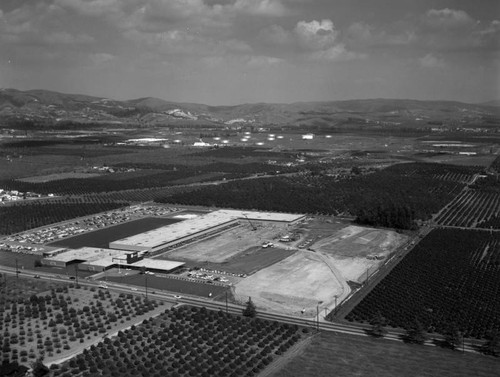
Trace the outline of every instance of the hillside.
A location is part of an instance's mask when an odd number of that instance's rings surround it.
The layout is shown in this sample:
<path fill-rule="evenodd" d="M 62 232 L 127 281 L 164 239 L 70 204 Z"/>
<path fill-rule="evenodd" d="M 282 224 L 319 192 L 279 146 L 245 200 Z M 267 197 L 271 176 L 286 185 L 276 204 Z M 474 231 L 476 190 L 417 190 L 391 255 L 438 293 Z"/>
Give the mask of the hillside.
<path fill-rule="evenodd" d="M 205 125 L 222 127 L 244 125 L 312 126 L 322 128 L 328 128 L 356 126 L 402 126 L 409 127 L 427 125 L 469 125 L 477 127 L 483 125 L 490 127 L 500 125 L 500 108 L 494 107 L 492 103 L 477 105 L 451 101 L 427 101 L 384 99 L 373 99 L 323 102 L 302 102 L 287 104 L 260 103 L 229 106 L 210 106 L 202 104 L 169 102 L 161 99 L 149 97 L 123 101 L 77 94 L 67 94 L 43 90 L 34 90 L 22 91 L 14 89 L 0 89 L 0 120 L 8 124 L 26 121 L 46 124 L 66 122 L 156 125 Z"/>

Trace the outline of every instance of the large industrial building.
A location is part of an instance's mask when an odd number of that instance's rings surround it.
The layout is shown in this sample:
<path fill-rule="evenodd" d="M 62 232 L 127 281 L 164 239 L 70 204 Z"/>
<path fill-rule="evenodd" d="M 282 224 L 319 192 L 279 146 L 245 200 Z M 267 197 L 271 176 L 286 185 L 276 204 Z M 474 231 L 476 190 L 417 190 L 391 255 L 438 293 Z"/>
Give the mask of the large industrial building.
<path fill-rule="evenodd" d="M 219 210 L 180 222 L 172 224 L 110 243 L 109 248 L 116 249 L 143 252 L 150 252 L 164 248 L 169 246 L 175 244 L 222 229 L 242 221 L 279 222 L 294 223 L 304 218 L 304 215 L 250 211 L 232 210 Z"/>
<path fill-rule="evenodd" d="M 170 246 L 178 245 L 199 237 L 204 237 L 237 226 L 243 222 L 275 222 L 294 223 L 304 218 L 304 215 L 250 211 L 228 210 L 219 210 L 194 217 L 190 217 L 185 220 L 109 243 L 109 249 L 103 248 L 84 247 L 77 249 L 58 249 L 45 253 L 42 261 L 44 265 L 62 268 L 73 265 L 77 265 L 78 269 L 98 272 L 113 268 L 126 268 L 168 273 L 182 267 L 185 263 L 181 262 L 147 258 L 143 258 L 144 254 L 165 249 Z"/>
<path fill-rule="evenodd" d="M 86 247 L 76 249 L 70 249 L 52 256 L 42 259 L 42 264 L 50 266 L 63 268 L 72 265 L 78 265 L 78 270 L 83 270 L 99 272 L 112 268 L 128 268 L 138 270 L 145 268 L 148 271 L 163 272 L 168 273 L 184 265 L 183 262 L 147 259 L 141 259 L 136 252 L 132 252 L 124 250 L 120 250 Z"/>

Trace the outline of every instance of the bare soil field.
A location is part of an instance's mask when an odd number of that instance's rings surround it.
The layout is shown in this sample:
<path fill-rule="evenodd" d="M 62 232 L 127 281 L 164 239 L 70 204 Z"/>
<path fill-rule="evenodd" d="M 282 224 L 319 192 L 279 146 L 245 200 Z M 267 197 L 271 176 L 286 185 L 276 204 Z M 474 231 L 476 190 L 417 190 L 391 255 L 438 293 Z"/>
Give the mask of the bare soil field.
<path fill-rule="evenodd" d="M 237 284 L 235 288 L 235 299 L 244 301 L 251 297 L 257 307 L 297 315 L 302 314 L 309 317 L 316 315 L 316 307 L 319 303 L 320 310 L 327 308 L 333 309 L 336 295 L 340 301 L 351 291 L 344 281 L 338 279 L 338 273 L 333 266 L 318 253 L 306 251 L 299 251 L 293 255 L 271 266 L 261 270 Z"/>
<path fill-rule="evenodd" d="M 201 241 L 190 244 L 165 254 L 165 258 L 177 260 L 189 260 L 202 262 L 209 261 L 215 263 L 223 263 L 238 254 L 246 251 L 250 246 L 261 245 L 263 242 L 270 241 L 279 233 L 286 231 L 286 224 L 262 223 L 252 222 L 253 226 L 257 228 L 255 231 L 249 223 L 243 223 L 239 226 L 228 230 Z"/>
<path fill-rule="evenodd" d="M 371 273 L 394 251 L 404 242 L 407 240 L 407 236 L 397 233 L 393 231 L 369 228 L 351 225 L 335 231 L 331 236 L 320 240 L 313 244 L 310 248 L 316 251 L 328 256 L 346 280 L 361 282 L 366 278 L 366 272 Z"/>

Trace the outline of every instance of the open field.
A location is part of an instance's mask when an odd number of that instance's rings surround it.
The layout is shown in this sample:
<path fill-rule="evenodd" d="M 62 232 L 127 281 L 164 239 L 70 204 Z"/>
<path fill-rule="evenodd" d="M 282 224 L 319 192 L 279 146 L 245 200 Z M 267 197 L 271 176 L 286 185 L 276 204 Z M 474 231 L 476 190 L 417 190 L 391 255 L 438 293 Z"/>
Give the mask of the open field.
<path fill-rule="evenodd" d="M 253 226 L 257 228 L 256 230 L 248 223 L 241 219 L 241 225 L 198 242 L 192 243 L 164 255 L 167 259 L 200 261 L 199 262 L 209 261 L 215 263 L 221 263 L 226 261 L 232 257 L 247 250 L 249 246 L 260 245 L 264 242 L 272 240 L 277 234 L 286 231 L 286 224 L 274 223 L 260 223 L 252 220 Z"/>
<path fill-rule="evenodd" d="M 355 336 L 338 333 L 322 332 L 319 336 L 315 336 L 312 341 L 301 354 L 294 358 L 280 370 L 271 376 L 276 377 L 316 377 L 323 376 L 350 377 L 354 376 L 363 377 L 437 377 L 497 377 L 500 369 L 500 359 L 492 357 L 449 350 L 402 343 L 389 340 Z"/>
<path fill-rule="evenodd" d="M 67 179 L 74 178 L 82 179 L 96 177 L 102 175 L 98 173 L 72 172 L 63 172 L 65 173 L 52 174 L 28 177 L 19 179 L 19 181 L 24 182 L 36 183 L 43 182 L 47 182 L 55 180 Z"/>
<path fill-rule="evenodd" d="M 211 297 L 215 297 L 225 292 L 228 288 L 223 286 L 212 284 L 190 281 L 184 279 L 180 279 L 167 277 L 160 277 L 152 275 L 140 274 L 135 274 L 121 277 L 114 276 L 100 279 L 102 280 L 113 281 L 123 284 L 127 284 L 139 287 L 141 290 L 145 290 L 146 280 L 147 278 L 147 286 L 149 291 L 158 290 L 163 290 L 183 294 L 207 297 L 211 294 Z"/>
<path fill-rule="evenodd" d="M 293 255 L 269 267 L 265 268 L 246 278 L 237 284 L 235 288 L 235 298 L 243 302 L 250 296 L 257 306 L 276 311 L 285 312 L 289 314 L 300 315 L 302 310 L 306 310 L 302 314 L 309 317 L 316 314 L 316 307 L 319 303 L 321 309 L 334 306 L 334 296 L 338 297 L 340 301 L 349 293 L 350 289 L 334 266 L 319 254 L 307 251 L 299 251 Z"/>
<path fill-rule="evenodd" d="M 150 217 L 131 221 L 121 224 L 83 234 L 68 238 L 48 244 L 49 246 L 66 247 L 75 249 L 86 246 L 87 247 L 108 248 L 110 242 L 111 242 L 150 230 L 178 222 L 179 220 L 171 218 Z"/>
<path fill-rule="evenodd" d="M 347 226 L 337 231 L 329 237 L 324 238 L 313 244 L 310 248 L 326 255 L 333 260 L 334 264 L 346 280 L 361 282 L 365 279 L 365 274 L 368 269 L 372 273 L 394 250 L 407 240 L 407 236 L 388 230 L 382 230 L 357 226 Z"/>

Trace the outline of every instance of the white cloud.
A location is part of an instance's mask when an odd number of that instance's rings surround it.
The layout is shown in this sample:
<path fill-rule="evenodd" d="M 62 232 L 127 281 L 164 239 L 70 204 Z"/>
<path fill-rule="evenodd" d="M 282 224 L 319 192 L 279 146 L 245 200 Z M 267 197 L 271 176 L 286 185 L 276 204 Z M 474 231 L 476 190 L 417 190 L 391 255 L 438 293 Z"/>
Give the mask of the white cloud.
<path fill-rule="evenodd" d="M 339 32 L 336 30 L 332 21 L 328 19 L 325 19 L 321 21 L 314 20 L 310 22 L 303 21 L 299 21 L 295 27 L 294 31 L 297 36 L 299 45 L 305 49 L 312 50 L 324 50 L 334 46 Z"/>
<path fill-rule="evenodd" d="M 426 22 L 430 25 L 437 28 L 454 28 L 468 26 L 472 25 L 475 23 L 474 19 L 463 10 L 457 10 L 446 8 L 438 10 L 434 9 L 430 9 L 426 14 Z"/>
<path fill-rule="evenodd" d="M 425 68 L 444 68 L 446 65 L 444 59 L 440 58 L 437 57 L 430 53 L 426 55 L 425 56 L 418 59 L 420 65 Z"/>

